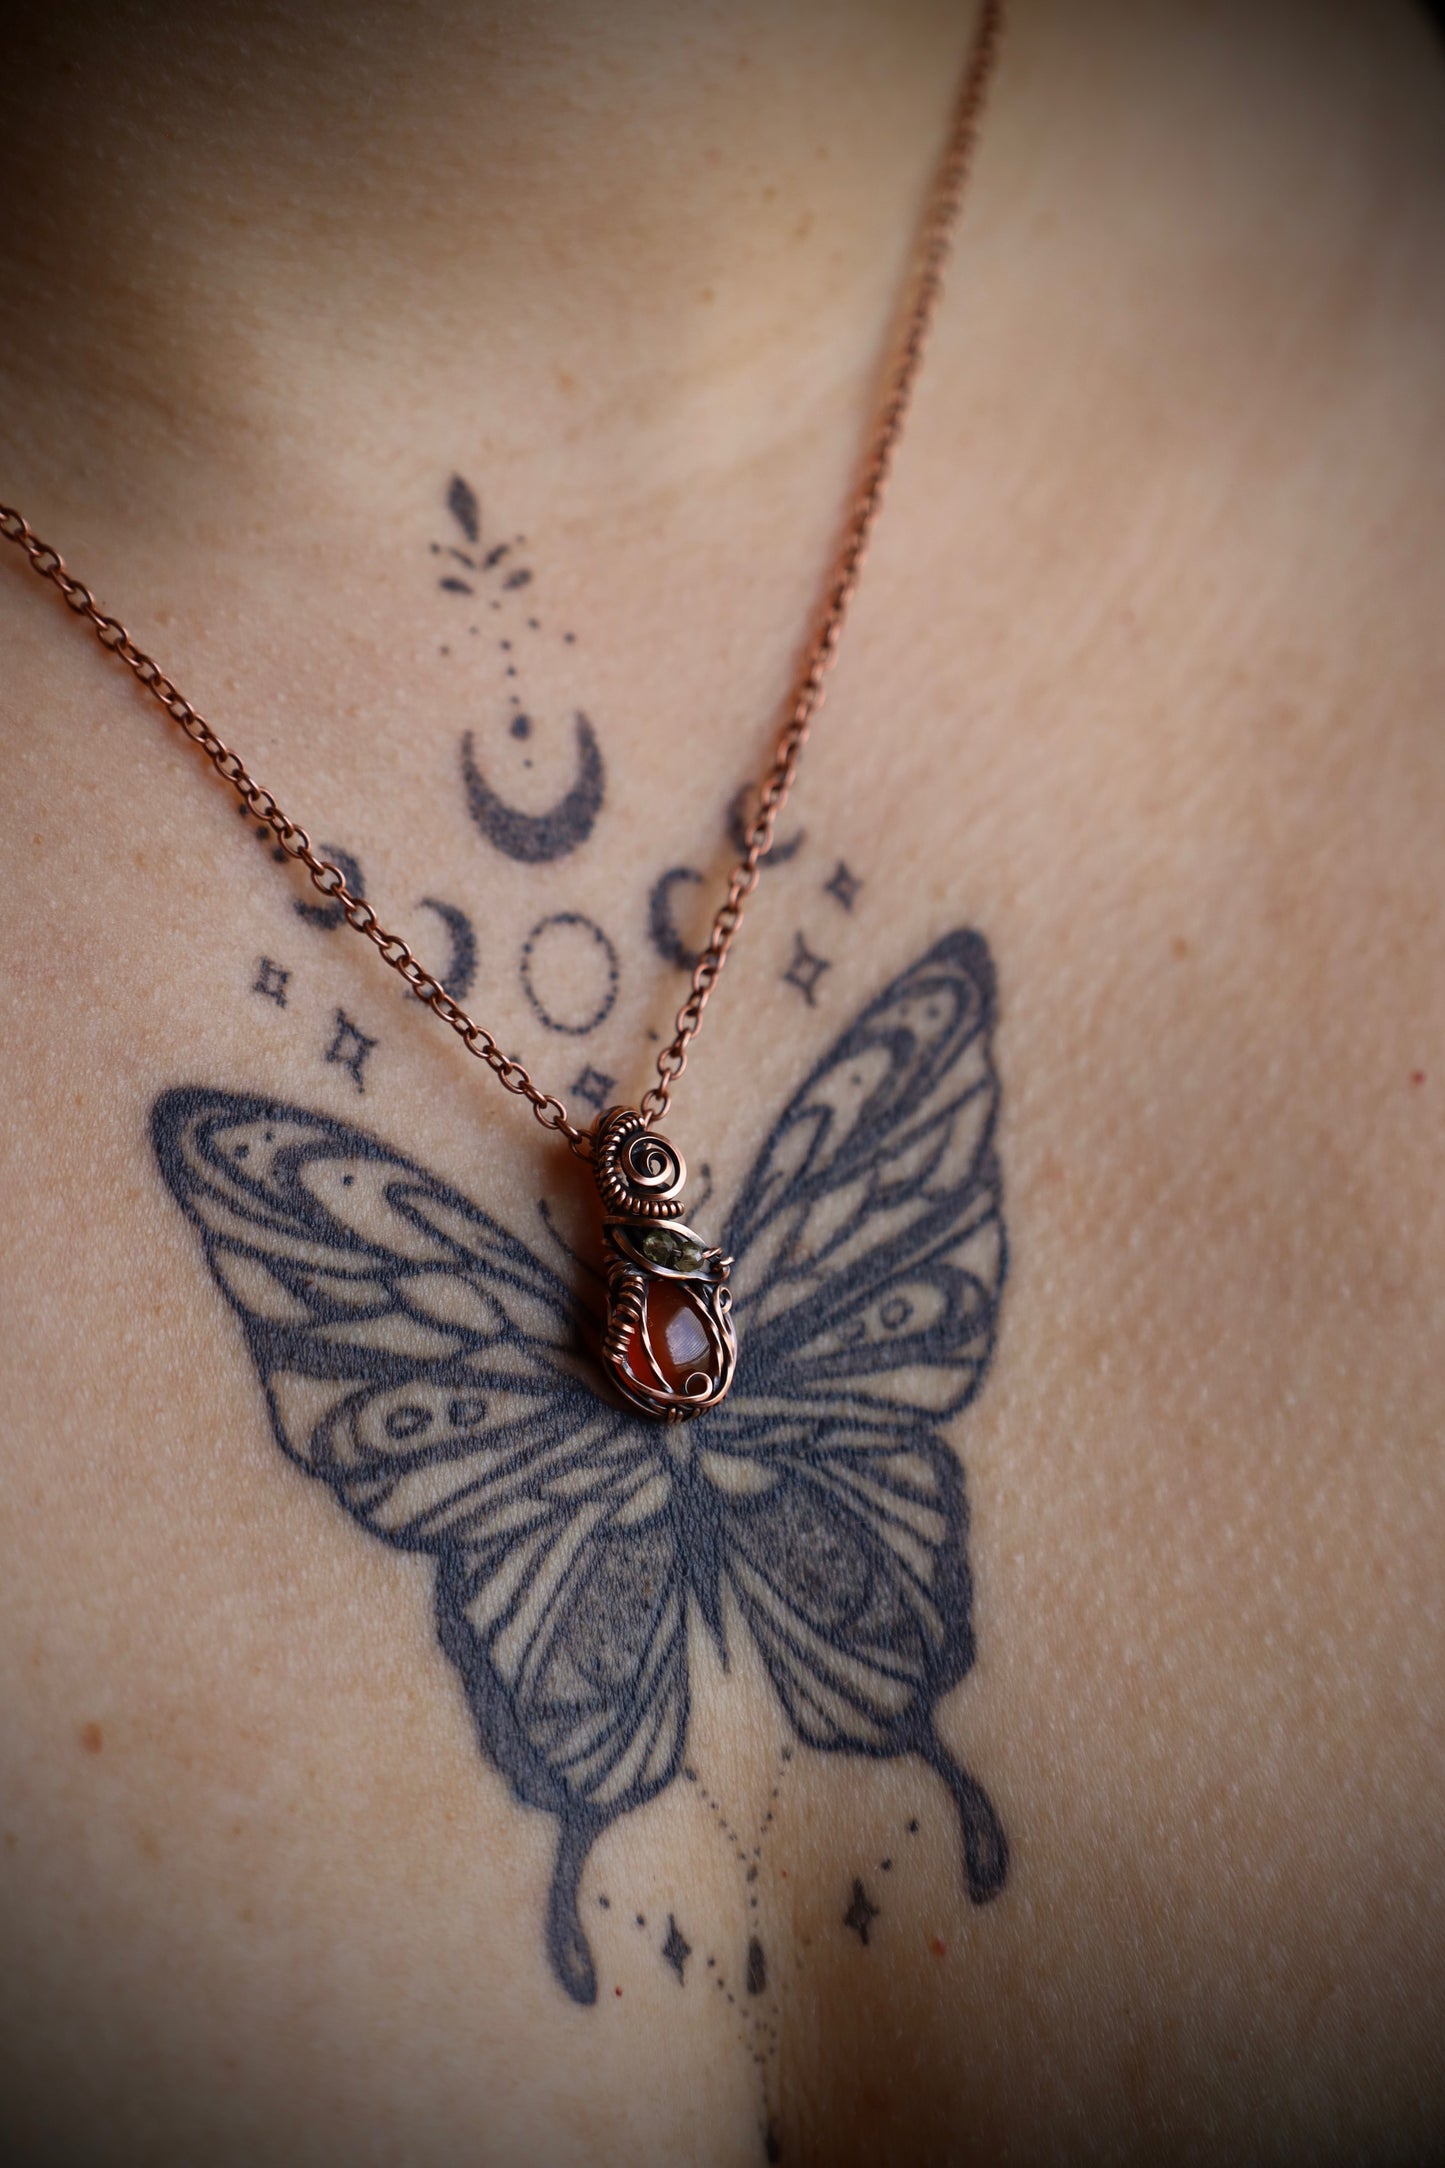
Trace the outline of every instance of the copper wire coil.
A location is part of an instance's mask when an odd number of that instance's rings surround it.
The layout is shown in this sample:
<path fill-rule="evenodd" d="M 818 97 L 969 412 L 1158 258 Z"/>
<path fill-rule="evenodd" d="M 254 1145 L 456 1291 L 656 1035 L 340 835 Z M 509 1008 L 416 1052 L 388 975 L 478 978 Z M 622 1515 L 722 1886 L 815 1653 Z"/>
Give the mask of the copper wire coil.
<path fill-rule="evenodd" d="M 594 1173 L 604 1207 L 616 1216 L 648 1220 L 676 1219 L 682 1215 L 681 1192 L 687 1176 L 683 1157 L 668 1139 L 649 1129 L 637 1111 L 618 1107 L 609 1110 L 600 1120 L 595 1134 Z"/>

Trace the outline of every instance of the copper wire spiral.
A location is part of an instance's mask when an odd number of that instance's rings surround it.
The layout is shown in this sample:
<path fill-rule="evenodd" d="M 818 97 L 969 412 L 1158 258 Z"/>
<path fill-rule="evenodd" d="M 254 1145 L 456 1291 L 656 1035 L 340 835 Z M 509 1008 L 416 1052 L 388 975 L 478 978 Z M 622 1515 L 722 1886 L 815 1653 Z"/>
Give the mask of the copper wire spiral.
<path fill-rule="evenodd" d="M 595 1135 L 594 1173 L 605 1210 L 622 1218 L 663 1220 L 680 1218 L 682 1211 L 680 1195 L 687 1176 L 683 1157 L 668 1139 L 648 1129 L 638 1111 L 620 1107 L 609 1110 L 600 1120 Z"/>

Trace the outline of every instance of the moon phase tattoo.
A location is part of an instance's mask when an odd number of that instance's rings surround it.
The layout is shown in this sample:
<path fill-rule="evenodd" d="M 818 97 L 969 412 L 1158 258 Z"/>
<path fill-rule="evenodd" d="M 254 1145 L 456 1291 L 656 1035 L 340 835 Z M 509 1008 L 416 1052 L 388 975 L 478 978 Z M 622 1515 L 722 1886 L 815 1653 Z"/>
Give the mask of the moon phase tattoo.
<path fill-rule="evenodd" d="M 731 1397 L 688 1423 L 666 1429 L 605 1399 L 593 1356 L 600 1322 L 581 1295 L 483 1207 L 364 1130 L 297 1106 L 195 1086 L 166 1092 L 152 1110 L 158 1164 L 244 1334 L 279 1447 L 370 1536 L 434 1560 L 437 1633 L 468 1701 L 482 1753 L 559 1832 L 543 1935 L 554 1975 L 577 2003 L 596 2000 L 596 1967 L 578 1909 L 583 1866 L 602 1832 L 670 1787 L 683 1767 L 690 1706 L 689 1636 L 707 1635 L 726 1664 L 730 1634 L 751 1639 L 796 1741 L 822 1755 L 919 1758 L 937 1775 L 958 1820 L 963 1887 L 981 1905 L 1005 1887 L 1009 1845 L 988 1794 L 940 1740 L 935 1713 L 975 1661 L 963 1470 L 941 1428 L 978 1394 L 991 1358 L 1006 1275 L 991 958 L 979 934 L 960 930 L 939 941 L 859 1012 L 780 1113 L 725 1226 L 741 1352 Z"/>
<path fill-rule="evenodd" d="M 480 766 L 474 732 L 463 733 L 460 755 L 463 781 L 470 815 L 487 842 L 514 861 L 527 864 L 548 863 L 571 853 L 589 838 L 604 800 L 605 770 L 595 730 L 586 715 L 577 710 L 574 716 L 576 763 L 574 780 L 566 792 L 546 811 L 531 815 L 504 801 L 488 781 Z"/>
<path fill-rule="evenodd" d="M 648 911 L 649 936 L 656 951 L 664 962 L 679 970 L 693 970 L 702 951 L 689 947 L 678 932 L 673 915 L 672 890 L 680 884 L 695 887 L 702 885 L 705 876 L 687 865 L 668 868 L 658 877 L 649 894 Z"/>
<path fill-rule="evenodd" d="M 420 899 L 418 906 L 434 913 L 446 928 L 451 944 L 450 958 L 441 975 L 443 984 L 455 1000 L 464 1001 L 470 993 L 476 977 L 478 962 L 478 949 L 474 926 L 468 914 L 459 907 L 429 895 Z"/>

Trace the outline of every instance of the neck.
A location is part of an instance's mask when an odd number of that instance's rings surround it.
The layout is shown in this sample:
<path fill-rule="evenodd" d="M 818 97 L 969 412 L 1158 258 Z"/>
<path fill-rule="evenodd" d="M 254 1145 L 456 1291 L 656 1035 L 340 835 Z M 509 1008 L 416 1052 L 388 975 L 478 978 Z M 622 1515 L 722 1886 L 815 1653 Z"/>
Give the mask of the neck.
<path fill-rule="evenodd" d="M 243 492 L 318 458 L 318 441 L 352 446 L 357 486 L 373 494 L 390 445 L 474 418 L 497 430 L 496 458 L 554 459 L 588 489 L 612 486 L 605 449 L 614 424 L 634 478 L 676 475 L 678 447 L 695 463 L 751 457 L 868 378 L 945 126 L 972 14 L 947 1 L 743 0 L 725 9 L 643 0 L 617 10 L 558 0 L 541 9 L 440 0 L 292 6 L 269 0 L 83 3 L 34 15 L 0 87 L 0 195 L 12 208 L 0 245 L 0 317 L 27 332 L 0 365 L 6 433 L 125 494 L 187 486 L 201 461 Z"/>

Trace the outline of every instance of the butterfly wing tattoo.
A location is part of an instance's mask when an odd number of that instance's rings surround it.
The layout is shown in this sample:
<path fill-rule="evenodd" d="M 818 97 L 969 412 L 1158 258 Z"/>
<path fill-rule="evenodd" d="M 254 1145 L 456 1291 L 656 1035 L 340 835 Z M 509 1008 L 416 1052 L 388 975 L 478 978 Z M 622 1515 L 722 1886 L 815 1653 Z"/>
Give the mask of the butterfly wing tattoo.
<path fill-rule="evenodd" d="M 378 1540 L 434 1559 L 438 1635 L 462 1682 L 483 1751 L 521 1799 L 559 1824 L 545 1941 L 558 1980 L 579 2003 L 596 1999 L 596 1972 L 577 1906 L 581 1870 L 601 1832 L 666 1789 L 682 1766 L 689 1714 L 688 1632 L 696 1617 L 726 1659 L 730 1632 L 751 1634 L 796 1734 L 820 1751 L 924 1758 L 945 1783 L 959 1816 L 966 1887 L 980 1903 L 1004 1886 L 1008 1845 L 988 1796 L 939 1741 L 934 1711 L 974 1660 L 964 1477 L 938 1426 L 974 1397 L 988 1367 L 1006 1266 L 996 1132 L 993 966 L 980 936 L 947 935 L 861 1012 L 784 1110 L 745 1185 L 728 1229 L 742 1358 L 730 1398 L 685 1427 L 656 1425 L 602 1399 L 588 1341 L 597 1331 L 569 1286 L 518 1237 L 425 1169 L 348 1123 L 261 1098 L 183 1087 L 157 1100 L 151 1126 L 160 1167 L 241 1323 L 281 1449 Z"/>
<path fill-rule="evenodd" d="M 745 1187 L 723 1243 L 737 1255 L 739 1373 L 707 1436 L 715 1455 L 750 1471 L 728 1515 L 727 1576 L 784 1706 L 804 1741 L 817 1748 L 882 1756 L 917 1753 L 942 1776 L 959 1811 L 967 1888 L 977 1903 L 997 1894 L 1007 1877 L 1007 1839 L 987 1796 L 938 1739 L 933 1710 L 974 1662 L 963 1471 L 936 1426 L 975 1397 L 991 1357 L 1007 1260 L 996 1137 L 999 1091 L 991 1044 L 996 1003 L 993 964 L 981 936 L 966 930 L 947 936 L 862 1011 L 784 1110 Z"/>

